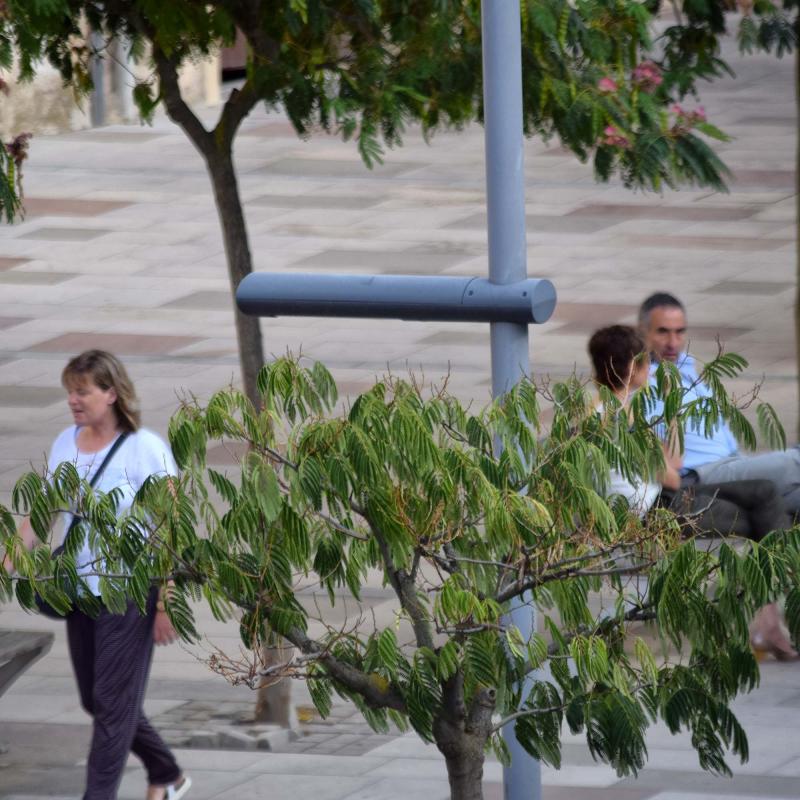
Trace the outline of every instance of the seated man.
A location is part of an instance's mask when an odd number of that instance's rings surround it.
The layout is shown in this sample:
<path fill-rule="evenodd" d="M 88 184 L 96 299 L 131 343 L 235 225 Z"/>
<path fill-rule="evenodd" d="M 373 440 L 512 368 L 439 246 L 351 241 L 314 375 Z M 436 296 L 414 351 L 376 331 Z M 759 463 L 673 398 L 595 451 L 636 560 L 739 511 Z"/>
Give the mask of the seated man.
<path fill-rule="evenodd" d="M 684 442 L 683 471 L 694 471 L 700 483 L 755 479 L 765 479 L 773 482 L 783 497 L 788 511 L 794 514 L 800 513 L 800 449 L 793 447 L 787 450 L 750 455 L 740 453 L 737 442 L 727 424 L 720 422 L 709 437 L 701 428 L 686 428 Z M 687 322 L 685 309 L 678 299 L 668 293 L 657 293 L 647 298 L 640 307 L 639 320 L 641 330 L 654 361 L 669 360 L 677 366 L 687 392 L 686 401 L 710 395 L 710 390 L 699 380 L 695 359 L 685 350 L 687 338 Z M 651 378 L 656 368 L 655 362 L 651 369 Z"/>

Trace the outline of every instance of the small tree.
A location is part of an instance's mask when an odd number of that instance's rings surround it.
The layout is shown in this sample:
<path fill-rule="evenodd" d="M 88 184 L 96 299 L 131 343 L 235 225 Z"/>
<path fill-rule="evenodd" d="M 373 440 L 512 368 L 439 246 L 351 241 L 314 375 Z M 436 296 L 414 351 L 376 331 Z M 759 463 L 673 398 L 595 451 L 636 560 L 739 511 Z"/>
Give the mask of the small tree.
<path fill-rule="evenodd" d="M 651 475 L 662 463 L 661 446 L 645 418 L 645 395 L 633 401 L 632 424 L 611 395 L 603 394 L 604 413 L 593 413 L 585 388 L 574 380 L 543 392 L 555 405 L 550 430 L 539 427 L 541 391 L 525 381 L 483 412 L 470 413 L 442 389 L 426 397 L 417 385 L 391 377 L 379 382 L 339 416 L 328 416 L 337 394 L 331 375 L 318 363 L 307 369 L 285 358 L 262 369 L 258 382 L 264 406 L 258 412 L 244 395 L 230 388 L 215 395 L 204 409 L 187 402 L 171 422 L 170 439 L 184 474 L 178 484 L 151 478 L 139 492 L 132 515 L 116 523 L 113 496 L 96 497 L 66 464 L 47 482 L 34 472 L 21 479 L 14 492 L 15 509 L 28 514 L 43 543 L 51 514 L 84 491 L 80 506 L 102 555 L 97 567 L 104 601 L 113 609 L 123 605 L 126 591 L 143 606 L 151 581 L 175 580 L 166 606 L 177 629 L 187 640 L 197 636 L 188 599 L 204 597 L 217 618 L 237 618 L 243 644 L 253 654 L 250 664 L 220 654 L 211 661 L 216 670 L 254 684 L 264 675 L 306 677 L 317 710 L 327 715 L 334 692 L 352 700 L 375 730 L 410 726 L 444 754 L 454 800 L 482 798 L 481 779 L 487 749 L 506 757 L 499 730 L 511 723 L 521 744 L 537 758 L 559 767 L 561 727 L 585 733 L 592 754 L 627 775 L 644 766 L 646 728 L 659 717 L 674 731 L 689 730 L 703 768 L 727 774 L 726 749 L 745 761 L 748 741 L 729 705 L 736 694 L 756 686 L 759 669 L 749 648 L 748 621 L 755 609 L 786 591 L 788 619 L 796 639 L 800 631 L 800 534 L 784 531 L 738 549 L 726 541 L 710 552 L 699 548 L 668 510 L 656 510 L 645 522 L 620 500 L 605 500 L 602 489 L 610 467 L 629 475 Z M 44 543 L 28 554 L 20 552 L 13 515 L 1 512 L 2 536 L 21 574 L 15 581 L 0 572 L 0 592 L 30 608 L 35 586 L 55 605 L 93 607 L 74 571 L 78 541 L 54 564 Z M 360 614 L 314 634 L 297 593 L 300 582 L 316 581 L 331 594 L 344 588 L 357 598 L 369 570 L 378 570 L 397 597 L 399 624 L 380 627 Z M 754 443 L 753 430 L 724 394 L 720 381 L 745 363 L 733 356 L 721 356 L 702 375 L 715 392 L 712 399 L 683 404 L 679 376 L 669 364 L 659 368 L 666 423 L 711 421 L 723 414 L 746 441 Z M 544 631 L 527 641 L 503 620 L 509 602 L 527 591 L 544 611 Z M 206 467 L 207 444 L 218 440 L 249 445 L 237 477 Z M 257 653 L 276 635 L 287 638 L 300 653 L 286 664 L 262 668 Z M 671 660 L 636 636 L 630 625 L 649 619 L 681 655 Z M 547 666 L 551 677 L 537 676 L 530 696 L 520 696 L 524 676 Z M 758 415 L 773 440 L 782 435 L 768 406 Z M 494 455 L 495 437 L 506 446 L 501 456 Z M 635 577 L 648 579 L 632 590 Z"/>
<path fill-rule="evenodd" d="M 384 147 L 398 146 L 409 123 L 419 122 L 426 136 L 445 126 L 459 127 L 482 117 L 480 0 L 362 0 L 353 3 L 340 0 L 216 0 L 204 3 L 188 0 L 155 3 L 148 0 L 5 0 L 0 9 L 0 66 L 9 66 L 16 48 L 22 80 L 33 78 L 38 62 L 47 58 L 80 95 L 91 89 L 90 58 L 105 57 L 113 48 L 94 53 L 86 37 L 87 26 L 105 35 L 109 46 L 117 37 L 132 43 L 132 57 L 152 70 L 133 90 L 143 118 L 148 120 L 160 103 L 187 135 L 206 163 L 219 215 L 232 291 L 253 268 L 234 161 L 234 143 L 241 123 L 257 104 L 284 109 L 299 135 L 305 137 L 320 129 L 354 139 L 367 166 L 381 160 Z M 685 181 L 720 187 L 724 168 L 702 139 L 686 128 L 672 125 L 668 112 L 677 76 L 663 82 L 659 69 L 645 60 L 651 46 L 648 11 L 637 0 L 526 0 L 521 4 L 525 133 L 557 137 L 583 160 L 593 157 L 598 177 L 605 180 L 617 170 L 629 185 L 659 188 Z M 249 48 L 245 83 L 231 92 L 214 127 L 207 130 L 185 100 L 178 78 L 183 66 L 233 42 L 239 29 Z M 256 377 L 264 359 L 258 319 L 235 312 L 244 393 L 257 404 Z M 701 132 L 716 138 L 721 134 L 707 124 Z"/>

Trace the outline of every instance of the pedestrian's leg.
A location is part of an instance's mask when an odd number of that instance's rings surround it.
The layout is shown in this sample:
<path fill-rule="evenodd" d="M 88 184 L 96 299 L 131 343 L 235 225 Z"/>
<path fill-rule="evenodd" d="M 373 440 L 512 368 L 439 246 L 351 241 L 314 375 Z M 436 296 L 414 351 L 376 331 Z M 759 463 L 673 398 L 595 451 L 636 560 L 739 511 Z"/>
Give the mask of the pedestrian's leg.
<path fill-rule="evenodd" d="M 134 739 L 131 746 L 131 750 L 143 763 L 147 772 L 148 784 L 156 786 L 164 786 L 175 783 L 183 775 L 172 753 L 160 736 L 143 713 L 140 713 L 139 720 Z"/>
<path fill-rule="evenodd" d="M 76 609 L 66 616 L 66 628 L 69 652 L 82 706 L 87 713 L 93 716 L 94 710 L 93 702 L 95 645 L 94 640 L 94 620 Z"/>
<path fill-rule="evenodd" d="M 131 751 L 142 761 L 147 773 L 148 784 L 152 786 L 164 786 L 175 783 L 181 776 L 181 771 L 171 751 L 146 717 L 142 706 L 140 705 L 139 719 L 131 746 Z M 143 700 L 152 660 L 153 643 L 152 628 L 158 591 L 154 589 L 148 600 L 149 635 L 147 641 L 147 650 L 142 655 L 144 674 Z"/>
<path fill-rule="evenodd" d="M 83 800 L 113 800 L 116 796 L 126 761 L 139 727 L 142 716 L 142 706 L 152 650 L 152 633 L 153 615 L 141 616 L 136 605 L 131 602 L 125 615 L 114 615 L 104 610 L 95 622 L 95 676 L 93 696 L 94 718 L 93 734 L 89 757 L 87 787 Z"/>

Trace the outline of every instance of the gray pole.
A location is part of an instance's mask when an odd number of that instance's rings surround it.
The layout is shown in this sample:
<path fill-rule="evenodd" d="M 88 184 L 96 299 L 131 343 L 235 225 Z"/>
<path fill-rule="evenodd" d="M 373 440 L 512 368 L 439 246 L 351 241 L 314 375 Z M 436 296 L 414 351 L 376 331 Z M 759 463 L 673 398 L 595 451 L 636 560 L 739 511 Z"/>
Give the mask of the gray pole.
<path fill-rule="evenodd" d="M 102 53 L 106 45 L 105 39 L 102 33 L 92 30 L 90 37 L 90 42 L 95 54 L 91 56 L 90 72 L 93 84 L 93 88 L 90 97 L 90 120 L 93 127 L 100 127 L 105 125 L 106 116 L 104 68 Z"/>
<path fill-rule="evenodd" d="M 127 37 L 122 36 L 117 39 L 116 59 L 114 68 L 116 91 L 119 102 L 119 112 L 123 122 L 134 121 L 137 117 L 137 110 L 133 101 L 132 88 L 129 84 L 136 80 L 132 74 L 131 43 Z"/>
<path fill-rule="evenodd" d="M 492 283 L 505 284 L 523 280 L 527 277 L 523 156 L 521 34 L 518 0 L 482 0 L 483 69 L 489 260 L 489 278 Z M 528 330 L 526 325 L 503 322 L 490 324 L 493 396 L 498 397 L 529 373 Z M 504 770 L 504 800 L 541 800 L 540 764 L 527 754 L 516 741 L 512 726 L 507 726 L 503 734 L 512 758 L 512 764 Z M 524 639 L 529 638 L 534 628 L 533 608 L 521 602 L 511 609 L 510 621 L 518 627 Z"/>

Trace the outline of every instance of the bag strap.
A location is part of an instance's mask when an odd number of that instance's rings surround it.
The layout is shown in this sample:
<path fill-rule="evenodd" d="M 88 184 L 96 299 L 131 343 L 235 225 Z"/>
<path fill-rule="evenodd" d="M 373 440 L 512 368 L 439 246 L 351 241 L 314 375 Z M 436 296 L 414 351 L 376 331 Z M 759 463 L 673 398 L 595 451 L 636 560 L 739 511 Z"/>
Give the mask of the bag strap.
<path fill-rule="evenodd" d="M 117 451 L 129 435 L 129 431 L 123 431 L 116 439 L 91 479 L 89 485 L 93 488 L 97 483 L 103 472 Z M 73 515 L 70 525 L 64 537 L 64 543 L 66 544 L 68 538 L 80 521 L 78 515 Z"/>

